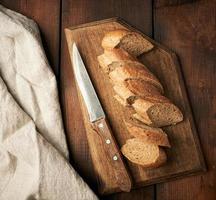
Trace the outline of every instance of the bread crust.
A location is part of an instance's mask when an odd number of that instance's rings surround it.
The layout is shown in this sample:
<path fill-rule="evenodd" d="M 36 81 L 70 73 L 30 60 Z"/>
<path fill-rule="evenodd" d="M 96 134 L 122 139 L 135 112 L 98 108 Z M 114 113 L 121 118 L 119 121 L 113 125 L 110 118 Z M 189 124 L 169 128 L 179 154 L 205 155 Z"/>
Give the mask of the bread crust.
<path fill-rule="evenodd" d="M 115 92 L 125 103 L 123 104 L 128 105 L 129 105 L 133 104 L 136 99 L 141 98 L 150 97 L 153 95 L 160 95 L 160 93 L 159 89 L 148 83 L 143 81 L 135 80 L 126 80 L 121 83 L 123 84 L 115 84 L 113 88 Z"/>
<path fill-rule="evenodd" d="M 162 165 L 167 162 L 167 157 L 165 151 L 160 147 L 156 145 L 144 143 L 138 139 L 136 138 L 132 138 L 134 139 L 128 139 L 124 145 L 122 146 L 121 150 L 124 156 L 133 163 L 141 166 L 144 168 L 156 168 Z M 155 156 L 155 157 L 150 159 L 152 160 L 147 162 L 141 160 L 137 160 L 135 156 L 137 150 L 136 147 L 144 145 L 148 146 L 150 150 L 155 152 L 150 152 L 156 155 Z M 147 153 L 144 151 L 142 152 L 138 152 L 142 154 Z M 133 148 L 134 146 L 134 150 Z M 148 153 L 150 153 L 149 151 Z"/>
<path fill-rule="evenodd" d="M 150 72 L 148 68 L 143 64 L 137 61 L 125 60 L 121 60 L 123 61 L 115 61 L 108 65 L 109 70 L 108 73 L 109 73 L 114 70 L 118 67 L 121 67 L 126 65 L 131 67 L 138 66 L 139 66 L 145 69 L 145 70 Z"/>
<path fill-rule="evenodd" d="M 142 116 L 137 113 L 136 113 L 132 115 L 132 118 L 137 120 L 149 126 L 154 126 L 153 122 L 151 120 L 147 114 L 145 113 L 142 114 Z"/>
<path fill-rule="evenodd" d="M 139 120 L 151 126 L 158 127 L 170 125 L 177 123 L 183 120 L 183 116 L 181 112 L 178 107 L 173 104 L 170 100 L 163 96 L 149 96 L 141 98 L 135 100 L 132 106 L 135 110 L 137 113 L 134 115 L 132 116 Z M 177 115 L 178 121 L 176 121 L 172 123 L 167 121 L 166 124 L 164 121 L 162 124 L 156 123 L 153 120 L 150 116 L 151 109 L 152 111 L 156 105 L 157 107 L 157 105 L 161 106 L 159 105 L 170 107 L 174 107 L 172 108 L 176 110 L 175 115 Z"/>
<path fill-rule="evenodd" d="M 133 61 L 137 61 L 137 59 L 130 55 L 125 51 L 122 49 L 113 49 L 109 50 L 105 50 L 103 54 L 98 56 L 97 58 L 100 66 L 101 66 L 106 73 L 110 70 L 108 70 L 108 65 L 112 63 L 112 62 L 128 60 Z"/>
<path fill-rule="evenodd" d="M 160 89 L 149 83 L 141 80 L 131 80 L 129 79 L 124 82 L 125 87 L 137 96 L 148 96 L 157 95 L 161 95 L 161 91 L 162 92 Z"/>
<path fill-rule="evenodd" d="M 129 105 L 118 95 L 114 95 L 114 97 L 121 105 L 125 107 Z"/>
<path fill-rule="evenodd" d="M 110 73 L 109 75 L 114 84 L 121 84 L 126 80 L 131 79 L 145 81 L 152 84 L 156 87 L 163 93 L 163 87 L 157 78 L 150 72 L 140 66 L 136 66 L 132 67 L 127 65 L 126 65 L 117 68 L 111 72 Z"/>
<path fill-rule="evenodd" d="M 122 85 L 114 85 L 113 90 L 114 88 L 115 93 L 121 98 L 125 105 L 129 105 L 128 106 L 132 104 L 136 97 L 137 96 L 125 87 Z"/>
<path fill-rule="evenodd" d="M 129 40 L 132 36 L 142 39 L 143 46 L 142 51 L 135 55 L 133 56 L 138 56 L 141 54 L 149 51 L 154 47 L 153 44 L 144 38 L 138 33 L 137 32 L 129 31 L 125 29 L 119 29 L 117 30 L 111 31 L 105 34 L 104 38 L 102 40 L 102 44 L 101 42 L 102 47 L 106 50 L 110 50 L 118 47 L 119 48 L 123 48 L 123 43 L 127 36 Z"/>
<path fill-rule="evenodd" d="M 126 35 L 130 33 L 131 32 L 125 29 L 119 29 L 117 30 L 111 31 L 106 33 L 103 39 L 102 40 L 101 44 L 104 49 L 109 50 L 110 50 L 116 47 L 120 42 L 122 38 Z"/>
<path fill-rule="evenodd" d="M 133 124 L 129 122 L 125 121 L 125 126 L 126 124 L 127 129 L 132 136 L 141 140 L 146 143 L 150 143 L 155 145 L 167 147 L 171 147 L 169 142 L 167 134 L 160 128 L 156 128 L 150 127 L 146 125 L 143 124 L 141 127 L 141 125 Z"/>

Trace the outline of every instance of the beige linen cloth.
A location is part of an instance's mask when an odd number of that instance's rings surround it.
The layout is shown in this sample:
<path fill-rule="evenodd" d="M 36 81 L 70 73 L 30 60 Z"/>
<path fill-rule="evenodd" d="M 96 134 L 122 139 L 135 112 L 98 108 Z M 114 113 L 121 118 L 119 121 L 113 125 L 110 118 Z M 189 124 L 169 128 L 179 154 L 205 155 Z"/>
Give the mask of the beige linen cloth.
<path fill-rule="evenodd" d="M 43 200 L 89 200 L 98 199 L 82 179 L 68 163 L 68 153 L 59 104 L 55 77 L 49 66 L 41 44 L 39 32 L 36 24 L 31 20 L 20 14 L 5 8 L 0 5 L 0 200 L 17 200 L 34 199 Z"/>

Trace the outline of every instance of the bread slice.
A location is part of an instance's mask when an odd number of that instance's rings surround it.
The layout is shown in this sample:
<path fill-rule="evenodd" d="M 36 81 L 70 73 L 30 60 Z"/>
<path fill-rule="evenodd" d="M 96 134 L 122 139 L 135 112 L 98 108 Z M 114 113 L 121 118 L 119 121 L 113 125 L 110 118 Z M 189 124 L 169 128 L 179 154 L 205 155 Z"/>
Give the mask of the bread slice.
<path fill-rule="evenodd" d="M 132 136 L 141 140 L 146 143 L 154 144 L 155 145 L 167 147 L 171 147 L 169 142 L 167 134 L 160 128 L 156 128 L 150 127 L 144 124 L 137 122 L 135 124 L 134 119 L 132 122 L 132 119 L 129 123 L 129 121 L 125 121 L 125 126 L 126 124 L 127 129 Z"/>
<path fill-rule="evenodd" d="M 137 61 L 125 60 L 121 60 L 123 61 L 115 61 L 110 64 L 107 66 L 107 70 L 108 74 L 112 71 L 119 67 L 126 66 L 124 65 L 132 67 L 137 66 L 139 66 L 143 68 L 147 71 L 149 71 L 149 69 L 143 64 Z"/>
<path fill-rule="evenodd" d="M 118 67 L 114 70 L 109 73 L 110 78 L 115 86 L 115 84 L 121 84 L 126 80 L 130 79 L 131 80 L 139 80 L 147 82 L 155 86 L 156 87 L 163 93 L 163 87 L 159 81 L 152 73 L 148 71 L 144 68 L 143 67 L 138 65 L 134 65 L 133 67 L 126 65 L 125 65 L 121 67 Z"/>
<path fill-rule="evenodd" d="M 130 33 L 130 31 L 125 29 L 118 29 L 116 30 L 107 32 L 103 38 L 101 44 L 104 49 L 109 49 L 109 50 L 114 48 L 117 47 L 117 46 L 120 42 L 123 37 Z"/>
<path fill-rule="evenodd" d="M 103 54 L 97 57 L 99 64 L 106 73 L 108 72 L 108 70 L 107 66 L 111 64 L 112 62 L 119 61 L 137 61 L 137 59 L 132 56 L 122 49 L 114 49 L 110 50 L 105 50 Z"/>
<path fill-rule="evenodd" d="M 123 85 L 114 85 L 113 90 L 114 88 L 114 90 L 117 95 L 114 96 L 118 96 L 117 100 L 121 103 L 123 102 L 124 105 L 130 106 L 135 100 L 137 98 L 136 95 L 129 90 Z"/>
<path fill-rule="evenodd" d="M 130 54 L 134 56 L 138 56 L 145 52 L 146 52 L 150 51 L 153 47 L 152 43 L 147 40 L 138 33 L 131 31 L 130 31 L 123 29 L 119 29 L 117 30 L 111 31 L 105 34 L 105 35 L 102 41 L 102 47 L 109 50 L 115 48 L 121 48 L 128 52 Z"/>
<path fill-rule="evenodd" d="M 138 98 L 138 97 L 142 97 L 155 95 L 159 95 L 161 94 L 160 90 L 153 85 L 141 80 L 133 80 L 130 79 L 123 81 L 122 84 L 117 84 L 113 86 L 114 90 L 121 100 L 125 102 L 124 104 L 127 105 L 127 104 L 129 105 L 133 104 L 134 100 Z"/>
<path fill-rule="evenodd" d="M 145 168 L 155 168 L 160 166 L 166 162 L 167 161 L 167 157 L 165 151 L 160 147 L 156 145 L 142 142 L 143 141 L 137 138 L 133 138 L 126 141 L 126 144 L 123 145 L 121 149 L 122 152 L 125 157 L 132 162 L 136 164 L 140 165 Z"/>
<path fill-rule="evenodd" d="M 147 124 L 149 126 L 153 126 L 151 120 L 150 122 L 148 115 L 147 117 L 145 116 L 140 116 L 140 115 L 136 113 L 135 112 L 132 116 L 133 119 L 137 120 L 142 123 Z"/>
<path fill-rule="evenodd" d="M 118 95 L 114 95 L 114 97 L 121 105 L 125 107 L 128 106 L 130 105 L 119 96 Z"/>
<path fill-rule="evenodd" d="M 156 127 L 160 127 L 175 124 L 183 120 L 183 116 L 179 108 L 169 101 L 166 97 L 162 96 L 149 96 L 147 97 L 143 97 L 135 100 L 133 104 L 132 105 L 138 115 L 135 115 L 136 118 L 143 118 L 140 120 L 148 125 Z"/>
<path fill-rule="evenodd" d="M 127 89 L 128 89 L 136 95 L 139 96 L 161 95 L 162 93 L 162 92 L 159 88 L 154 86 L 154 85 L 144 81 L 140 80 L 139 80 L 127 79 L 129 80 L 125 80 L 124 84 Z"/>

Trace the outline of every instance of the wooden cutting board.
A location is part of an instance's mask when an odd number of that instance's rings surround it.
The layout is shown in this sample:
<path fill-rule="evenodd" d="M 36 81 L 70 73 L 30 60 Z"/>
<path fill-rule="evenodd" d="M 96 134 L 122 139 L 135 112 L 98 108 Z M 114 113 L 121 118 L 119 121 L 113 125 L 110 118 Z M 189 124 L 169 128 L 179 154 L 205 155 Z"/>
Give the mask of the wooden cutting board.
<path fill-rule="evenodd" d="M 144 169 L 124 159 L 127 165 L 133 181 L 133 188 L 139 187 L 164 181 L 184 175 L 191 175 L 205 170 L 205 165 L 192 115 L 183 80 L 180 67 L 176 55 L 172 52 L 141 33 L 147 39 L 153 43 L 155 47 L 153 50 L 141 56 L 140 61 L 146 65 L 158 78 L 162 83 L 164 87 L 166 96 L 170 98 L 182 111 L 184 115 L 184 121 L 174 126 L 165 127 L 164 130 L 168 135 L 172 148 L 166 150 L 168 158 L 168 162 L 163 166 L 156 169 Z M 120 148 L 127 139 L 131 138 L 123 122 L 124 116 L 124 107 L 119 104 L 113 97 L 114 93 L 108 78 L 102 71 L 99 66 L 97 60 L 97 56 L 102 54 L 103 50 L 101 46 L 101 41 L 105 33 L 109 31 L 121 28 L 138 31 L 122 21 L 116 18 L 111 19 L 99 21 L 65 29 L 66 36 L 69 49 L 71 50 L 71 46 L 74 41 L 76 42 L 97 93 L 102 104 L 118 144 Z M 109 162 L 104 159 L 106 155 L 103 148 L 103 143 L 95 131 L 91 128 L 83 101 L 81 96 L 79 95 L 80 104 L 82 111 L 91 158 L 94 166 L 94 176 L 98 184 L 99 193 L 103 194 L 119 192 L 119 189 L 114 177 L 113 170 Z M 72 132 L 79 138 L 79 130 Z"/>

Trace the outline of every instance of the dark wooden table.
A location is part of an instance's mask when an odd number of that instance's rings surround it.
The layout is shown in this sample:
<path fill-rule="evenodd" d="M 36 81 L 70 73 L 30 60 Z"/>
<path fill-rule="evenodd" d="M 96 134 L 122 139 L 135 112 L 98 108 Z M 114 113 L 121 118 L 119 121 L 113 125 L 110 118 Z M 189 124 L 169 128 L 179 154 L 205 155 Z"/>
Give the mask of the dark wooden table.
<path fill-rule="evenodd" d="M 65 73 L 61 73 L 63 68 L 71 64 L 70 62 L 65 39 L 64 28 L 70 26 L 111 17 L 118 16 L 139 29 L 152 38 L 176 52 L 180 59 L 183 73 L 195 120 L 208 169 L 207 173 L 198 176 L 188 177 L 135 190 L 130 193 L 121 193 L 108 196 L 104 199 L 141 200 L 151 200 L 155 199 L 164 200 L 216 200 L 216 86 L 216 0 L 107 0 L 9 0 L 0 0 L 0 3 L 33 19 L 37 22 L 40 28 L 45 49 L 47 56 L 59 82 L 60 94 L 63 94 L 62 89 L 66 86 L 61 84 L 61 80 L 66 78 Z M 76 148 L 70 146 L 71 156 L 71 163 L 89 184 L 92 185 L 88 178 L 92 175 L 86 174 L 86 168 L 92 166 L 80 167 L 79 163 L 86 162 L 76 154 Z M 71 109 L 71 118 L 64 121 L 67 127 L 68 120 L 76 119 L 78 120 L 82 118 L 78 106 Z M 81 134 L 84 133 L 84 127 L 73 120 L 73 126 L 80 130 Z M 61 95 L 63 114 L 66 107 L 71 105 L 65 105 L 64 96 Z M 68 141 L 75 139 L 68 134 Z M 77 101 L 77 96 L 74 94 L 74 101 Z M 75 93 L 75 87 L 71 88 Z"/>

